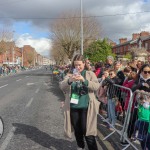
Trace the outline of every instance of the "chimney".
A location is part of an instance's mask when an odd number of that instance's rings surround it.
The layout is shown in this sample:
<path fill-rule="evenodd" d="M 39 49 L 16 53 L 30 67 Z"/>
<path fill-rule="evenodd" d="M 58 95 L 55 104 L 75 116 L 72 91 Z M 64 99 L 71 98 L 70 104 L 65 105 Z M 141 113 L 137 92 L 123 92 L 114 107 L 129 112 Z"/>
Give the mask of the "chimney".
<path fill-rule="evenodd" d="M 121 45 L 122 44 L 126 42 L 127 42 L 127 38 L 120 38 L 119 40 Z"/>
<path fill-rule="evenodd" d="M 140 36 L 140 34 L 138 33 L 133 33 L 132 36 L 132 40 L 135 40 L 139 38 Z"/>
<path fill-rule="evenodd" d="M 141 37 L 148 36 L 150 35 L 150 33 L 146 31 L 142 31 L 140 34 Z"/>

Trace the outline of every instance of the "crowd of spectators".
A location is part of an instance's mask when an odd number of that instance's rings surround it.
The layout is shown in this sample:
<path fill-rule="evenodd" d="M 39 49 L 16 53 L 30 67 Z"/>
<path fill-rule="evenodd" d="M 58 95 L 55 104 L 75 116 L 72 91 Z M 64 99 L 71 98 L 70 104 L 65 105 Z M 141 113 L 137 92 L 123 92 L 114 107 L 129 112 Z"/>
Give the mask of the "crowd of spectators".
<path fill-rule="evenodd" d="M 13 66 L 3 65 L 1 66 L 0 67 L 0 76 L 9 76 L 7 75 L 18 73 L 18 72 L 30 69 L 31 69 L 35 68 L 31 66 L 32 67 L 28 67 L 28 68 L 23 66 L 17 65 Z"/>
<path fill-rule="evenodd" d="M 129 62 L 115 61 L 112 56 L 108 56 L 106 63 L 98 62 L 93 65 L 92 64 L 89 59 L 85 59 L 86 69 L 94 72 L 98 79 L 100 85 L 98 90 L 96 94 L 98 100 L 101 102 L 100 107 L 100 114 L 105 114 L 107 119 L 109 123 L 107 127 L 111 130 L 112 126 L 116 127 L 115 126 L 117 119 L 119 120 L 121 115 L 123 124 L 128 107 L 130 99 L 130 93 L 120 88 L 119 94 L 115 92 L 116 91 L 114 84 L 118 84 L 119 85 L 131 89 L 133 93 L 138 90 L 142 91 L 149 93 L 150 91 L 150 57 L 149 55 L 146 63 L 142 61 L 137 58 Z M 147 149 L 150 150 L 150 99 L 147 95 L 147 99 L 142 95 L 138 97 L 136 96 L 132 105 L 133 105 L 131 111 L 131 116 L 128 128 L 128 137 L 131 141 L 138 140 L 140 141 L 143 150 Z M 57 71 L 58 73 L 59 80 L 62 81 L 65 75 L 71 70 L 70 65 L 64 65 L 60 66 L 55 66 L 52 71 Z M 137 130 L 139 135 L 135 134 L 136 132 Z"/>

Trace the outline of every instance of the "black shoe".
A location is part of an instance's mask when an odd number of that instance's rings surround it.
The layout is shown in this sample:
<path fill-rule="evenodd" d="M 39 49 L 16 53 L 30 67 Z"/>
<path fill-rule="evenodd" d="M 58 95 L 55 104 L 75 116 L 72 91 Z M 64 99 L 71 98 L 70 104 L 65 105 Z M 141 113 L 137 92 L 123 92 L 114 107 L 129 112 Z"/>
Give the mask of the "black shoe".
<path fill-rule="evenodd" d="M 126 146 L 130 144 L 126 141 L 124 142 L 120 142 L 121 146 Z"/>

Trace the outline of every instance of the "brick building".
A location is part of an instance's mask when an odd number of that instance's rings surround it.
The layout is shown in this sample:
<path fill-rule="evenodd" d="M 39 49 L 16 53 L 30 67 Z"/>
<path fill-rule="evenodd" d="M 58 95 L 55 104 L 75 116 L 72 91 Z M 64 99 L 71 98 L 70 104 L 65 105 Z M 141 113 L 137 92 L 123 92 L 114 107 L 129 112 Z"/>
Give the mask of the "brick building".
<path fill-rule="evenodd" d="M 42 57 L 41 55 L 37 53 L 35 49 L 29 45 L 26 45 L 21 48 L 17 47 L 16 47 L 14 42 L 8 42 L 6 43 L 5 44 L 5 48 L 4 50 L 0 52 L 0 66 L 5 65 L 17 65 L 22 66 L 22 65 L 26 67 L 33 66 L 42 65 L 42 59 L 43 55 Z"/>
<path fill-rule="evenodd" d="M 37 53 L 35 49 L 29 45 L 24 45 L 23 49 L 22 47 L 23 51 L 23 64 L 25 67 L 34 66 L 43 65 L 42 60 L 43 56 L 41 56 L 41 55 Z"/>
<path fill-rule="evenodd" d="M 15 46 L 14 42 L 7 42 L 6 44 L 5 42 L 5 46 L 4 50 L 0 55 L 0 65 L 19 65 L 21 64 L 21 60 L 22 54 L 21 49 Z"/>
<path fill-rule="evenodd" d="M 129 53 L 131 48 L 145 48 L 149 53 L 150 51 L 150 33 L 146 31 L 142 31 L 141 33 L 134 33 L 132 34 L 132 38 L 131 40 L 127 40 L 127 38 L 123 38 L 119 39 L 120 43 L 114 46 L 113 46 L 112 50 L 114 54 L 115 53 L 117 55 L 121 56 L 127 54 L 125 53 Z"/>
<path fill-rule="evenodd" d="M 25 67 L 34 66 L 35 66 L 35 57 L 36 53 L 35 55 L 35 49 L 29 45 L 24 45 L 23 50 L 23 64 Z"/>

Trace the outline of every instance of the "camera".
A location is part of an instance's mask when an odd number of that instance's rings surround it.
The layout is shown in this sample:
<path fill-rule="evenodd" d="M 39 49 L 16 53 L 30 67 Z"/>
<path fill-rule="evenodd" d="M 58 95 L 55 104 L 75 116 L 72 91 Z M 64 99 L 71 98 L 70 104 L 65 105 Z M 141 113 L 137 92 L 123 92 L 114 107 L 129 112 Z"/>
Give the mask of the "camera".
<path fill-rule="evenodd" d="M 83 84 L 80 91 L 80 95 L 84 95 L 88 94 L 88 87 Z"/>
<path fill-rule="evenodd" d="M 85 95 L 88 94 L 88 88 L 85 84 L 80 82 L 76 82 L 77 85 L 76 86 L 77 89 L 76 90 L 79 96 L 80 95 L 81 97 L 81 95 Z"/>

